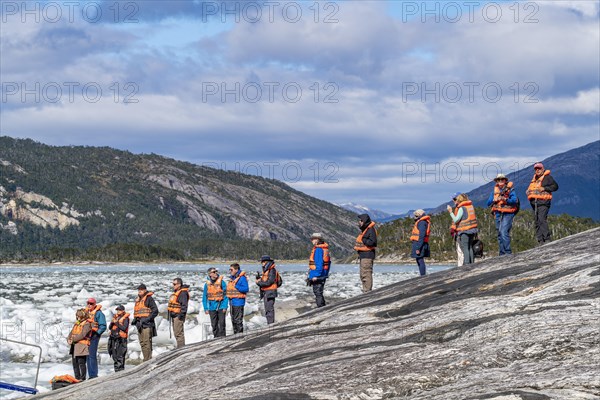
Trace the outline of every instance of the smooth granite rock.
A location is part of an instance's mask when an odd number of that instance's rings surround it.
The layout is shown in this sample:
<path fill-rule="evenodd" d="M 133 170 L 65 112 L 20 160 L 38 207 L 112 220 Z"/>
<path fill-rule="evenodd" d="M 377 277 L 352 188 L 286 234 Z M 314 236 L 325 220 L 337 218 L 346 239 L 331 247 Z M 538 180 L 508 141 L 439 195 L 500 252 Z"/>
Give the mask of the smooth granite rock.
<path fill-rule="evenodd" d="M 397 283 L 321 309 L 311 311 L 267 329 L 240 337 L 230 337 L 190 345 L 163 355 L 136 368 L 36 397 L 51 399 L 122 399 L 358 399 L 484 399 L 505 400 L 600 399 L 600 229 L 594 229 L 515 255 L 491 258 L 472 265 Z"/>

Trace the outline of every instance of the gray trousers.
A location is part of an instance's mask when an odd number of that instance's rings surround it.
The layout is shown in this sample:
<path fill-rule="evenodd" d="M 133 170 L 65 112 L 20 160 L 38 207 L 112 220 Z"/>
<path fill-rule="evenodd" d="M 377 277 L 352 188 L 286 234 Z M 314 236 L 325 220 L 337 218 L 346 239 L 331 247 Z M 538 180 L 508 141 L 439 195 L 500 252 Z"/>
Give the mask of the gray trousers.
<path fill-rule="evenodd" d="M 275 322 L 275 310 L 274 306 L 275 302 L 275 298 L 267 298 L 266 296 L 263 298 L 265 311 L 265 315 L 268 324 L 271 324 Z"/>
<path fill-rule="evenodd" d="M 362 292 L 365 293 L 372 290 L 373 284 L 373 264 L 374 260 L 372 259 L 364 258 L 360 260 L 360 277 L 362 284 Z"/>
<path fill-rule="evenodd" d="M 464 265 L 474 263 L 474 253 L 472 244 L 475 236 L 475 234 L 463 234 L 465 233 L 459 235 L 460 246 L 464 256 Z"/>

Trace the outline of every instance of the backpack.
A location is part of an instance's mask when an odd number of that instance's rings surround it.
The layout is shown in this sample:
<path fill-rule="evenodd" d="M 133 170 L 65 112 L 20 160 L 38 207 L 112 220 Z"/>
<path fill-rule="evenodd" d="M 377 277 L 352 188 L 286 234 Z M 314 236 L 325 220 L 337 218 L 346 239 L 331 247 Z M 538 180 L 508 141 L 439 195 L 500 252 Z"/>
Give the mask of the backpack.
<path fill-rule="evenodd" d="M 282 278 L 278 271 L 276 271 L 276 284 L 278 288 L 282 286 L 283 282 Z"/>
<path fill-rule="evenodd" d="M 477 238 L 473 240 L 473 244 L 472 244 L 474 255 L 477 258 L 482 258 L 484 254 L 484 246 L 482 241 Z"/>
<path fill-rule="evenodd" d="M 517 196 L 516 209 L 516 211 L 514 213 L 515 216 L 519 213 L 520 209 L 520 200 Z"/>

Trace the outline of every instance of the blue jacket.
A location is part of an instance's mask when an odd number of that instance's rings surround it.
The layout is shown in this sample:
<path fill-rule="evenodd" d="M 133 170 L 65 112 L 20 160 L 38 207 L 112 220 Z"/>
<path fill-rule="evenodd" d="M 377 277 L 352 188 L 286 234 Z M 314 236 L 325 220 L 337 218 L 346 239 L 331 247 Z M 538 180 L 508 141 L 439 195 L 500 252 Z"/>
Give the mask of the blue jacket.
<path fill-rule="evenodd" d="M 248 293 L 249 289 L 248 281 L 246 275 L 241 276 L 235 286 L 236 290 L 242 293 Z M 229 300 L 231 301 L 231 306 L 245 306 L 245 298 L 233 298 Z M 236 279 L 238 275 L 242 272 L 241 268 L 236 275 L 230 276 L 230 282 Z"/>
<path fill-rule="evenodd" d="M 98 331 L 93 335 L 97 335 L 99 336 L 106 331 L 107 327 L 106 319 L 104 313 L 100 310 L 98 310 L 95 314 L 94 320 L 98 325 Z"/>
<path fill-rule="evenodd" d="M 506 201 L 506 204 L 509 205 L 513 206 L 517 205 L 517 201 L 518 201 L 515 188 L 513 187 L 510 191 L 509 195 Z M 492 189 L 492 192 L 489 197 L 486 204 L 487 207 L 491 207 L 493 205 L 494 197 L 494 192 Z"/>
<path fill-rule="evenodd" d="M 328 277 L 329 270 L 324 269 L 323 253 L 323 249 L 316 247 L 314 256 L 315 270 L 309 269 L 308 279 L 312 280 L 314 278 L 319 278 L 324 279 Z"/>
<path fill-rule="evenodd" d="M 207 297 L 208 288 L 205 282 L 203 293 L 203 307 L 205 311 L 227 310 L 228 306 L 228 297 L 224 296 L 223 300 L 219 301 L 213 300 L 209 301 Z M 221 282 L 222 289 L 224 294 L 226 293 L 226 283 L 224 279 Z M 207 281 L 210 281 L 210 277 L 207 277 Z"/>

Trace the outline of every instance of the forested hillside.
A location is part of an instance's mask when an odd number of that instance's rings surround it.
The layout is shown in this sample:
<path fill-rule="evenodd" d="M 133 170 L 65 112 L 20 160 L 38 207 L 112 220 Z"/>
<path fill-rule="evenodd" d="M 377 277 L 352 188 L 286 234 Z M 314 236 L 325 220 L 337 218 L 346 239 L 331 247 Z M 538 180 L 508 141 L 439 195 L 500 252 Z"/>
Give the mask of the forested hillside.
<path fill-rule="evenodd" d="M 223 258 L 254 259 L 267 252 L 280 259 L 305 258 L 310 245 L 308 238 L 311 232 L 320 231 L 326 235 L 336 257 L 348 256 L 356 233 L 355 214 L 295 190 L 280 181 L 199 166 L 155 155 L 139 155 L 104 147 L 53 147 L 27 140 L 0 137 L 0 261 L 66 260 L 83 259 L 115 261 L 171 259 L 181 260 Z"/>

